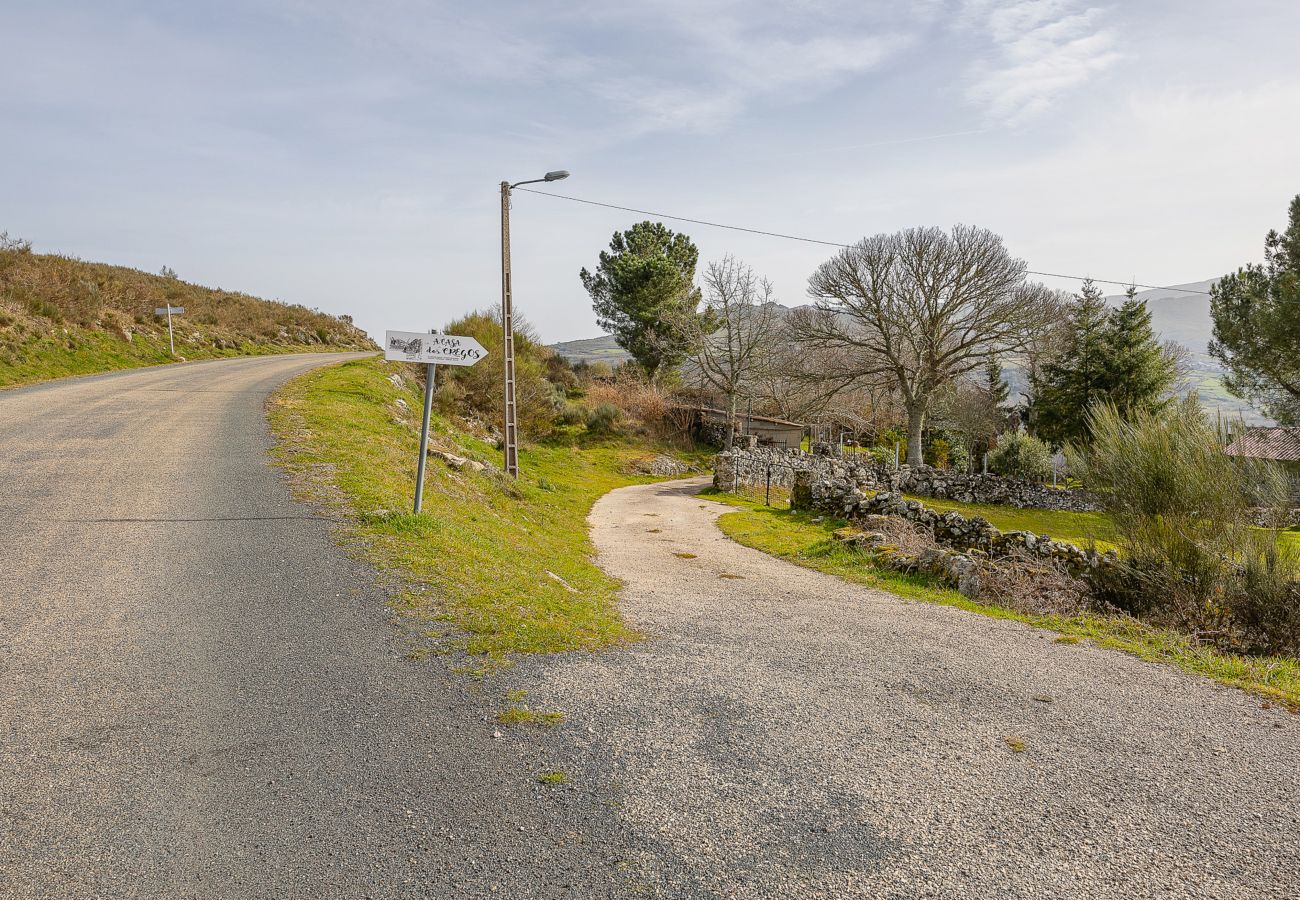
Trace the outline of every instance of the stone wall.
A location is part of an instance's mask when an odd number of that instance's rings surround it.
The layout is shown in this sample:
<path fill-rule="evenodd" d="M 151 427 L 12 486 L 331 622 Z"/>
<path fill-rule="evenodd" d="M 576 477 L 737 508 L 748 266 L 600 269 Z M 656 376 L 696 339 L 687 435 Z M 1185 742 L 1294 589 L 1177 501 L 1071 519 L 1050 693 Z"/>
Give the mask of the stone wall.
<path fill-rule="evenodd" d="M 739 486 L 764 485 L 770 471 L 772 484 L 788 487 L 793 483 L 794 472 L 806 468 L 817 479 L 850 482 L 860 490 L 883 491 L 967 502 L 996 504 L 1017 507 L 1077 511 L 1097 511 L 1100 507 L 1086 492 L 1076 489 L 1057 489 L 1030 482 L 993 475 L 974 475 L 937 470 L 929 467 L 901 467 L 896 470 L 869 460 L 805 454 L 800 451 L 771 448 L 758 448 L 719 454 L 715 461 L 715 484 L 720 490 L 733 491 Z"/>

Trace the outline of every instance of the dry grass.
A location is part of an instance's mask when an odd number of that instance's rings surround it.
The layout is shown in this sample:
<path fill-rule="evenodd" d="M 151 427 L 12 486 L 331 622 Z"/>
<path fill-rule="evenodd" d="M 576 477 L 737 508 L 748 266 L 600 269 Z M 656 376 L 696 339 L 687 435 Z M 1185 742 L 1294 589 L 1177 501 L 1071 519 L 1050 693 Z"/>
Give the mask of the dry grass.
<path fill-rule="evenodd" d="M 981 597 L 1018 612 L 1030 615 L 1058 614 L 1068 616 L 1100 611 L 1098 602 L 1084 582 L 1072 576 L 1060 563 L 1017 551 L 1006 559 L 986 560 L 982 563 L 980 573 Z"/>
<path fill-rule="evenodd" d="M 153 315 L 156 307 L 183 306 L 187 312 L 174 321 L 177 356 L 192 359 L 313 349 L 376 349 L 371 341 L 349 321 L 298 305 L 263 300 L 245 294 L 205 287 L 128 268 L 87 262 L 63 256 L 35 254 L 22 249 L 0 249 L 0 386 L 171 361 L 165 319 Z"/>

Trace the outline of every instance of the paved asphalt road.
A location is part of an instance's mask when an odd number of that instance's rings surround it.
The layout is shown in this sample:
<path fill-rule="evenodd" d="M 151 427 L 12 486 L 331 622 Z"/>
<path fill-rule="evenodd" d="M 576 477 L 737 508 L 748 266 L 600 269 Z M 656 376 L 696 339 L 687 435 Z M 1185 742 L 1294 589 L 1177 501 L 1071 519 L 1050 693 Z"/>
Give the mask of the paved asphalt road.
<path fill-rule="evenodd" d="M 282 475 L 268 464 L 264 402 L 269 392 L 293 375 L 342 357 L 307 355 L 200 363 L 79 379 L 0 394 L 0 897 L 93 896 L 216 897 L 359 896 L 600 896 L 608 893 L 609 849 L 585 834 L 601 831 L 601 808 L 578 810 L 574 794 L 536 785 L 537 767 L 558 767 L 524 737 L 493 738 L 499 698 L 479 695 L 479 682 L 403 656 L 403 640 L 370 573 L 331 544 L 327 524 L 291 499 Z"/>
<path fill-rule="evenodd" d="M 1052 898 L 1222 897 L 1300 898 L 1300 718 L 1236 690 L 1096 647 L 1056 644 L 1052 633 L 931 604 L 909 602 L 789 564 L 732 542 L 714 524 L 729 508 L 692 496 L 700 481 L 620 489 L 599 500 L 590 519 L 602 566 L 625 582 L 622 611 L 654 639 L 620 652 L 548 660 L 529 699 L 568 712 L 566 730 L 575 744 L 574 782 L 602 784 L 615 793 L 629 862 L 649 891 L 661 896 Z"/>

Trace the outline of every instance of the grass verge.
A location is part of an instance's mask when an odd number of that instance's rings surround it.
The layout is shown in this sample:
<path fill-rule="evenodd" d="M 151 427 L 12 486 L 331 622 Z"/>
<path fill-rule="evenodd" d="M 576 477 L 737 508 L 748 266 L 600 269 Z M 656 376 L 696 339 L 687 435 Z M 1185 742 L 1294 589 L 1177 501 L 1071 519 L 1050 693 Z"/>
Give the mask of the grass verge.
<path fill-rule="evenodd" d="M 1085 548 L 1095 545 L 1100 551 L 1114 548 L 1115 533 L 1109 516 L 1101 512 L 1082 512 L 1017 508 L 990 504 L 970 503 L 909 495 L 907 499 L 914 499 L 938 511 L 955 511 L 967 516 L 980 515 L 1002 531 L 1018 530 L 1047 535 L 1054 539 L 1069 542 Z M 1279 533 L 1279 541 L 1300 551 L 1300 529 L 1289 529 Z"/>
<path fill-rule="evenodd" d="M 377 568 L 398 578 L 404 586 L 396 603 L 401 611 L 425 621 L 437 647 L 456 646 L 498 662 L 510 653 L 594 649 L 638 639 L 637 633 L 622 621 L 614 603 L 618 583 L 595 566 L 585 520 L 595 500 L 613 488 L 657 479 L 624 473 L 630 463 L 655 449 L 629 442 L 611 442 L 596 446 L 537 445 L 520 451 L 521 478 L 516 483 L 495 468 L 499 452 L 435 415 L 430 446 L 489 464 L 485 471 L 456 470 L 436 458 L 429 458 L 423 513 L 411 514 L 422 390 L 409 379 L 399 387 L 388 376 L 412 371 L 374 358 L 315 370 L 290 382 L 271 400 L 271 422 L 280 444 L 276 454 L 307 494 L 333 503 L 345 512 L 343 542 Z"/>
<path fill-rule="evenodd" d="M 1060 643 L 1076 643 L 1085 639 L 1099 646 L 1119 650 L 1151 662 L 1163 663 L 1284 703 L 1293 710 L 1300 710 L 1300 660 L 1276 657 L 1248 657 L 1224 653 L 1199 644 L 1177 632 L 1154 628 L 1129 617 L 1040 615 L 1028 615 L 991 604 L 973 601 L 950 589 L 937 586 L 918 576 L 906 575 L 875 567 L 868 557 L 833 540 L 831 532 L 847 523 L 827 517 L 815 522 L 810 515 L 763 506 L 762 501 L 706 491 L 711 499 L 737 507 L 739 511 L 725 514 L 718 521 L 723 532 L 738 542 L 794 563 L 868 586 L 887 590 L 908 599 L 939 603 L 995 618 L 1009 619 L 1061 633 Z"/>
<path fill-rule="evenodd" d="M 0 390 L 62 378 L 170 364 L 183 361 L 170 353 L 166 337 L 137 336 L 131 343 L 110 334 L 83 330 L 62 339 L 47 338 L 37 339 L 16 350 L 0 354 Z M 346 346 L 274 344 L 245 341 L 234 347 L 220 348 L 209 346 L 178 346 L 178 353 L 186 361 L 191 361 L 305 352 L 345 352 L 356 348 Z"/>

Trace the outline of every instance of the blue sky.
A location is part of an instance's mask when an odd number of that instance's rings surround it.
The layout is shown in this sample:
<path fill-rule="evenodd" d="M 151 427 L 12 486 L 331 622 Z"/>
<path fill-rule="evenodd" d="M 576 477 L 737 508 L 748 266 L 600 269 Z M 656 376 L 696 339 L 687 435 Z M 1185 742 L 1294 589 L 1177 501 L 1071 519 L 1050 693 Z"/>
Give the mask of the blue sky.
<path fill-rule="evenodd" d="M 0 16 L 0 229 L 31 239 L 38 249 L 156 270 L 168 264 L 188 280 L 348 313 L 370 331 L 438 327 L 463 312 L 499 302 L 498 184 L 565 167 L 574 173 L 556 192 L 623 205 L 842 242 L 911 225 L 970 223 L 993 228 L 1035 269 L 1172 284 L 1211 278 L 1259 256 L 1264 232 L 1283 223 L 1287 200 L 1300 191 L 1300 7 L 1289 0 L 1084 3 L 1067 0 L 942 0 L 768 3 L 709 0 L 442 3 L 411 0 L 228 0 L 218 3 L 6 1 Z M 599 333 L 577 274 L 634 215 L 517 193 L 513 211 L 517 305 L 549 341 Z M 734 252 L 773 280 L 783 303 L 802 304 L 807 276 L 831 249 L 684 225 L 706 260 Z"/>

